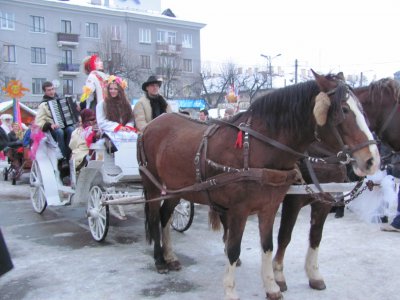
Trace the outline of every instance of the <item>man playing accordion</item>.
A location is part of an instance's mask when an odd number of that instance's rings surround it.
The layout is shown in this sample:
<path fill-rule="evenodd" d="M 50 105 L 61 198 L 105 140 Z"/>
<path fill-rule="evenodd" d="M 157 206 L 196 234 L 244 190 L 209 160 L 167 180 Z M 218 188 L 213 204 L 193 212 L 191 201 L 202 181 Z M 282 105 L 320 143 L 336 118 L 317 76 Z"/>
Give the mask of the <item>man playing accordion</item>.
<path fill-rule="evenodd" d="M 60 99 L 56 93 L 55 89 L 52 83 L 48 81 L 43 83 L 42 88 L 44 95 L 42 101 L 39 106 L 35 120 L 35 124 L 44 132 L 50 131 L 50 132 L 53 137 L 57 142 L 63 156 L 62 167 L 68 166 L 68 161 L 71 155 L 71 151 L 68 146 L 71 138 L 72 131 L 74 130 L 74 126 L 72 125 L 65 126 L 63 129 L 53 118 L 50 109 L 49 105 L 49 101 Z"/>

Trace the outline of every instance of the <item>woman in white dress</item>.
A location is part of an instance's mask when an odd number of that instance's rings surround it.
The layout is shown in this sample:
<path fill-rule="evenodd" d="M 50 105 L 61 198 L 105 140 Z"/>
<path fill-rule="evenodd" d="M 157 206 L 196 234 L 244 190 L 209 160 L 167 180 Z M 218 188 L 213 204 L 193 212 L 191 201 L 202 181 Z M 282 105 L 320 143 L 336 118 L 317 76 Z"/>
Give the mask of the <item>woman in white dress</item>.
<path fill-rule="evenodd" d="M 137 137 L 137 131 L 134 126 L 134 117 L 130 102 L 128 100 L 124 90 L 127 86 L 126 81 L 117 76 L 111 75 L 107 81 L 105 97 L 104 101 L 97 104 L 96 109 L 96 118 L 100 131 L 110 138 L 117 150 L 120 142 L 127 142 L 136 141 Z"/>

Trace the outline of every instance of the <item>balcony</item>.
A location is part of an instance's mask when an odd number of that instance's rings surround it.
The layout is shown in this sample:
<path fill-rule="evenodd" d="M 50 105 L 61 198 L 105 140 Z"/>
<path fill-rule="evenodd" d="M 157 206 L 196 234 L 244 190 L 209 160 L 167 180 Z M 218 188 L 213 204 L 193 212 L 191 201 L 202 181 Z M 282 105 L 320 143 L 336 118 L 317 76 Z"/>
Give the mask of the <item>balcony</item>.
<path fill-rule="evenodd" d="M 156 46 L 156 51 L 158 55 L 180 55 L 182 51 L 182 45 L 180 44 L 173 44 L 161 43 L 157 43 Z"/>
<path fill-rule="evenodd" d="M 57 33 L 57 46 L 59 47 L 66 46 L 70 46 L 77 47 L 79 44 L 79 34 L 63 33 Z"/>
<path fill-rule="evenodd" d="M 80 72 L 80 65 L 78 64 L 73 64 L 59 63 L 58 66 L 59 75 L 60 77 L 67 76 L 77 76 Z"/>
<path fill-rule="evenodd" d="M 161 77 L 164 77 L 174 79 L 179 78 L 177 77 L 181 76 L 182 71 L 180 69 L 167 67 L 156 67 L 156 74 Z"/>

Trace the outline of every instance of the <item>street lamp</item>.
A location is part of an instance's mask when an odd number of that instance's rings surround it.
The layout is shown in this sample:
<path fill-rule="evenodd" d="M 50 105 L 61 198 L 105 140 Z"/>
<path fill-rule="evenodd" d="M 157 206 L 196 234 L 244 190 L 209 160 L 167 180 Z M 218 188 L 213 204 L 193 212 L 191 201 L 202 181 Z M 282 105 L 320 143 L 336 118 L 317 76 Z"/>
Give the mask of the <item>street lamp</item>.
<path fill-rule="evenodd" d="M 263 54 L 260 54 L 260 56 L 267 59 L 268 67 L 269 85 L 268 83 L 270 89 L 272 89 L 272 60 L 282 55 L 280 52 L 279 54 L 278 54 L 274 56 L 267 55 Z"/>

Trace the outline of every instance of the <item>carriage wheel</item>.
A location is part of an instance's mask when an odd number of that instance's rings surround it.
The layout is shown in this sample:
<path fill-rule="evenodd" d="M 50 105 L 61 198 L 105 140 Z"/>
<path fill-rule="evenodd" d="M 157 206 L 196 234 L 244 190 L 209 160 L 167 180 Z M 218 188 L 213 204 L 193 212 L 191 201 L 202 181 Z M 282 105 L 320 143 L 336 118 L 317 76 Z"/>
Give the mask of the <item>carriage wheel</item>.
<path fill-rule="evenodd" d="M 99 186 L 95 185 L 89 190 L 89 196 L 87 214 L 89 227 L 93 238 L 97 241 L 100 242 L 104 240 L 107 234 L 109 226 L 109 209 L 108 205 L 102 206 L 101 201 L 103 190 Z"/>
<path fill-rule="evenodd" d="M 179 203 L 175 208 L 173 215 L 173 219 L 171 225 L 173 229 L 179 232 L 183 232 L 187 230 L 191 225 L 193 220 L 194 214 L 194 205 L 193 203 L 183 199 L 181 199 Z"/>
<path fill-rule="evenodd" d="M 47 204 L 43 183 L 43 181 L 40 169 L 37 161 L 34 161 L 34 162 L 31 169 L 30 176 L 30 196 L 33 207 L 36 212 L 40 214 L 46 209 Z"/>

